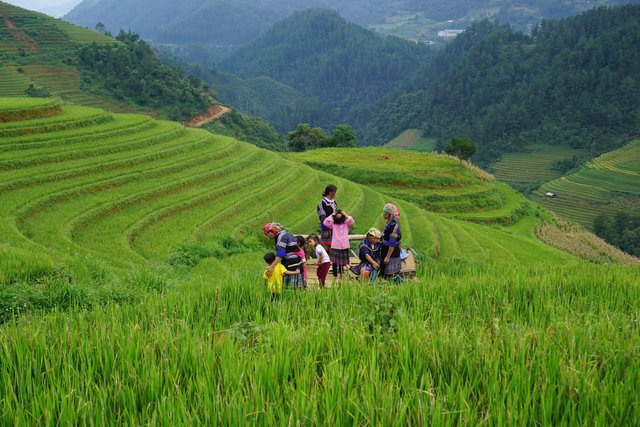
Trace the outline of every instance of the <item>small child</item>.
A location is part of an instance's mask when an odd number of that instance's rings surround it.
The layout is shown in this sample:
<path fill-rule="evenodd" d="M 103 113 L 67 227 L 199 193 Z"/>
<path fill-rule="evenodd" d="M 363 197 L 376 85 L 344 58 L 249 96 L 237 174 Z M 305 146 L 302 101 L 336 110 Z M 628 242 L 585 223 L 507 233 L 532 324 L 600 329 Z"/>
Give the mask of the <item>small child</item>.
<path fill-rule="evenodd" d="M 273 272 L 269 275 L 266 269 L 263 275 L 268 289 L 272 294 L 272 297 L 277 294 L 281 294 L 283 287 L 283 277 L 286 275 L 293 275 L 300 274 L 300 270 L 298 269 L 291 271 L 287 270 L 282 263 L 278 263 L 273 270 Z M 268 266 L 272 264 L 276 258 L 276 254 L 269 252 L 264 255 L 264 260 Z"/>
<path fill-rule="evenodd" d="M 368 283 L 370 279 L 374 282 L 375 278 L 374 272 L 376 274 L 380 267 L 381 257 L 381 251 L 380 240 L 383 232 L 373 227 L 369 229 L 365 238 L 359 245 L 358 250 L 360 260 L 360 264 L 351 268 L 351 272 L 358 276 L 361 283 Z"/>
<path fill-rule="evenodd" d="M 304 279 L 306 284 L 308 279 L 306 264 L 306 263 L 305 240 L 303 236 L 301 236 L 297 235 L 296 238 L 297 243 L 300 250 L 296 252 L 292 252 L 297 255 L 301 258 L 302 266 L 302 270 L 304 274 Z"/>
<path fill-rule="evenodd" d="M 333 267 L 333 276 L 337 279 L 338 273 L 343 274 L 343 266 L 349 266 L 350 262 L 349 255 L 350 244 L 349 239 L 349 230 L 355 223 L 354 219 L 342 210 L 339 209 L 324 220 L 324 225 L 328 228 L 332 230 L 332 239 L 331 243 L 330 256 Z"/>
<path fill-rule="evenodd" d="M 323 289 L 326 285 L 326 279 L 331 263 L 330 258 L 326 250 L 320 242 L 319 236 L 315 235 L 310 235 L 307 239 L 308 246 L 314 248 L 316 256 L 318 260 L 317 277 L 318 277 L 319 285 Z"/>

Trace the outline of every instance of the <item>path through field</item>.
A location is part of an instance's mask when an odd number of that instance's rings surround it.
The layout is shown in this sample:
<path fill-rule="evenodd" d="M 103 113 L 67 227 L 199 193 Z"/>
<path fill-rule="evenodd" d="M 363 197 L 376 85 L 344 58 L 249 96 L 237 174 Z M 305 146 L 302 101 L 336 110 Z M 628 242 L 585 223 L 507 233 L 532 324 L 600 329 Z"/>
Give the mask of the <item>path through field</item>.
<path fill-rule="evenodd" d="M 186 127 L 200 127 L 217 119 L 221 117 L 225 114 L 231 111 L 228 107 L 221 105 L 217 104 L 209 107 L 207 111 L 196 116 L 190 120 L 184 123 Z"/>

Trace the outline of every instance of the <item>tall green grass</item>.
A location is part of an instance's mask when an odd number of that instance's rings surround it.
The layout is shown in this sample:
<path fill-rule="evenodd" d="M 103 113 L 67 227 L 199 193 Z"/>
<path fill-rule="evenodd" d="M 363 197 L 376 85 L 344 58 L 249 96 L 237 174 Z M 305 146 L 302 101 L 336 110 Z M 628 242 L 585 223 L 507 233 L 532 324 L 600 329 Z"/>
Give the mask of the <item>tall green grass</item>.
<path fill-rule="evenodd" d="M 258 279 L 262 265 L 244 258 L 229 259 L 230 271 L 216 261 L 203 261 L 183 285 L 165 295 L 151 294 L 139 305 L 109 305 L 89 311 L 77 310 L 22 317 L 0 328 L 0 422 L 4 424 L 103 424 L 416 425 L 436 424 L 585 425 L 635 425 L 639 424 L 640 274 L 636 268 L 582 264 L 570 267 L 529 266 L 525 267 L 465 262 L 440 263 L 424 267 L 421 281 L 395 286 L 369 286 L 349 285 L 315 292 L 285 293 L 280 300 L 272 301 Z"/>

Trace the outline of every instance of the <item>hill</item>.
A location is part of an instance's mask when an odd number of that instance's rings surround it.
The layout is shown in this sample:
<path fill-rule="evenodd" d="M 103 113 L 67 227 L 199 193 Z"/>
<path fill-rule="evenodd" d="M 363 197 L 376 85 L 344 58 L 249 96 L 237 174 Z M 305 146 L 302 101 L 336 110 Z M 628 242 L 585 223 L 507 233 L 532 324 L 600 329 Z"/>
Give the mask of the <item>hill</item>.
<path fill-rule="evenodd" d="M 564 424 L 570 423 L 635 424 L 639 417 L 632 407 L 640 371 L 635 357 L 639 339 L 633 327 L 640 299 L 639 268 L 588 263 L 541 243 L 530 232 L 532 216 L 511 227 L 485 226 L 430 213 L 399 199 L 405 244 L 416 248 L 426 258 L 417 281 L 407 284 L 348 285 L 314 292 L 286 292 L 278 298 L 261 288 L 262 253 L 274 245 L 261 237 L 261 223 L 279 218 L 293 233 L 314 230 L 319 189 L 331 181 L 339 186 L 339 203 L 357 218 L 357 232 L 380 223 L 380 207 L 393 197 L 233 139 L 136 114 L 112 114 L 99 109 L 12 98 L 0 100 L 0 361 L 3 423 L 145 423 L 151 419 L 179 425 L 191 423 L 235 425 L 249 421 L 261 424 L 305 423 L 414 425 L 435 423 L 472 424 L 509 418 L 515 423 Z M 594 383 L 611 390 L 604 397 Z"/>
<path fill-rule="evenodd" d="M 255 79 L 264 76 L 291 87 L 308 99 L 302 110 L 284 111 L 276 122 L 307 122 L 306 118 L 314 118 L 312 125 L 330 128 L 343 123 L 352 123 L 358 134 L 358 124 L 367 120 L 377 107 L 381 94 L 389 92 L 418 68 L 433 52 L 426 46 L 391 37 L 385 37 L 347 22 L 334 11 L 315 9 L 296 13 L 274 25 L 257 40 L 237 51 L 219 65 L 219 70 L 236 75 L 244 79 Z M 280 104 L 275 103 L 275 110 L 284 109 Z M 323 109 L 318 113 L 317 102 Z"/>
<path fill-rule="evenodd" d="M 426 2 L 411 0 L 402 0 L 393 2 L 356 0 L 345 1 L 333 0 L 261 0 L 253 1 L 243 0 L 225 1 L 217 0 L 195 1 L 182 1 L 178 9 L 172 1 L 130 0 L 85 0 L 65 16 L 66 20 L 90 28 L 101 22 L 115 34 L 122 29 L 135 31 L 154 43 L 169 46 L 183 58 L 191 57 L 197 63 L 211 63 L 216 58 L 224 57 L 234 50 L 255 40 L 273 24 L 294 12 L 312 8 L 328 8 L 336 10 L 349 21 L 386 33 L 405 37 L 412 40 L 439 40 L 438 31 L 449 28 L 465 28 L 475 21 L 485 18 L 492 18 L 513 24 L 521 30 L 529 30 L 543 19 L 559 18 L 579 13 L 589 8 L 600 5 L 615 5 L 630 2 L 626 0 L 602 0 L 586 2 L 579 0 L 530 0 L 520 1 L 516 4 L 507 0 L 454 0 L 450 1 L 440 0 Z"/>
<path fill-rule="evenodd" d="M 638 68 L 632 65 L 640 62 L 636 47 L 640 39 L 640 6 L 631 5 L 608 9 L 602 8 L 558 21 L 544 21 L 530 37 L 504 25 L 487 22 L 475 24 L 457 38 L 420 72 L 410 87 L 386 98 L 390 101 L 370 122 L 371 126 L 364 141 L 382 145 L 408 128 L 421 128 L 426 136 L 439 138 L 440 144 L 454 134 L 467 135 L 479 145 L 477 160 L 485 164 L 495 161 L 501 154 L 519 150 L 533 143 L 573 147 L 597 155 L 619 146 L 638 130 L 638 119 L 635 113 L 640 103 Z"/>
<path fill-rule="evenodd" d="M 144 264 L 152 260 L 165 260 L 186 241 L 214 246 L 230 236 L 237 237 L 275 217 L 299 232 L 312 231 L 316 226 L 315 208 L 317 196 L 310 188 L 322 188 L 325 180 L 335 180 L 342 192 L 341 204 L 358 218 L 358 230 L 362 231 L 379 222 L 378 210 L 386 200 L 382 193 L 286 160 L 279 156 L 227 138 L 202 131 L 186 129 L 177 123 L 156 121 L 140 115 L 116 115 L 88 107 L 62 106 L 60 114 L 49 117 L 0 123 L 0 190 L 3 214 L 13 219 L 2 224 L 2 233 L 11 243 L 9 250 L 20 249 L 60 260 L 73 253 L 91 254 L 94 259 L 112 267 L 126 269 L 130 263 Z M 490 258 L 504 256 L 500 247 L 510 247 L 509 252 L 528 251 L 533 243 L 501 232 L 424 213 L 409 203 L 401 203 L 402 211 L 407 212 L 406 241 L 433 258 L 468 252 L 454 236 L 455 230 L 498 242 L 496 252 L 468 253 L 471 257 Z M 292 176 L 305 176 L 304 184 L 292 192 L 286 190 Z M 562 260 L 564 256 L 536 243 L 542 255 Z M 288 195 L 280 200 L 267 201 L 280 193 Z M 294 199 L 298 209 L 291 211 L 288 207 Z M 449 225 L 441 230 L 435 225 L 442 221 Z M 447 236 L 445 241 L 439 241 L 436 233 Z M 5 274 L 24 274 L 24 269 L 9 273 Z"/>
<path fill-rule="evenodd" d="M 441 213 L 478 222 L 511 224 L 526 214 L 528 209 L 526 200 L 506 185 L 498 182 L 489 174 L 469 164 L 462 165 L 457 159 L 445 155 L 416 153 L 390 148 L 362 148 L 356 152 L 342 149 L 324 149 L 289 155 L 290 158 L 300 160 L 313 167 L 371 187 L 389 196 L 405 200 L 430 211 Z"/>
<path fill-rule="evenodd" d="M 0 13 L 3 17 L 0 28 L 0 96 L 14 96 L 57 97 L 71 103 L 102 108 L 116 112 L 139 112 L 157 117 L 185 121 L 208 109 L 213 104 L 217 104 L 214 91 L 194 77 L 186 77 L 180 69 L 163 65 L 154 50 L 135 34 L 122 32 L 115 38 L 72 25 L 66 22 L 0 2 Z M 284 141 L 266 122 L 235 113 L 233 120 L 227 120 L 223 126 L 219 126 L 224 132 L 266 147 L 281 150 L 287 147 Z"/>
<path fill-rule="evenodd" d="M 613 214 L 619 211 L 637 212 L 640 207 L 640 141 L 636 140 L 617 150 L 609 152 L 589 161 L 576 171 L 542 185 L 539 190 L 533 193 L 533 199 L 550 210 L 558 214 L 562 218 L 583 224 L 587 227 L 592 228 L 594 219 L 601 213 Z M 557 197 L 552 199 L 544 196 L 548 192 L 554 192 Z"/>
<path fill-rule="evenodd" d="M 0 96 L 24 96 L 28 93 L 32 96 L 58 96 L 73 103 L 104 108 L 115 111 L 136 111 L 171 116 L 176 119 L 185 119 L 205 110 L 214 101 L 213 96 L 195 80 L 187 80 L 178 72 L 162 65 L 148 45 L 131 34 L 122 33 L 117 39 L 84 29 L 50 17 L 0 2 L 0 14 L 4 17 L 0 28 L 0 83 Z M 149 89 L 143 90 L 140 86 L 140 78 L 149 78 Z"/>

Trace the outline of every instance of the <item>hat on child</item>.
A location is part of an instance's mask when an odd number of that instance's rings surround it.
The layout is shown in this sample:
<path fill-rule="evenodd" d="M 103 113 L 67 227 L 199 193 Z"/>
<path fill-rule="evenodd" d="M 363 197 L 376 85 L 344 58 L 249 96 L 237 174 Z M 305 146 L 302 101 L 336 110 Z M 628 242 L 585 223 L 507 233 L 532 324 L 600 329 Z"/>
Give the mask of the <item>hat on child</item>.
<path fill-rule="evenodd" d="M 282 224 L 274 222 L 267 224 L 263 226 L 263 232 L 266 236 L 269 232 L 273 232 L 275 234 L 279 233 L 283 228 Z"/>
<path fill-rule="evenodd" d="M 382 232 L 376 228 L 375 227 L 371 227 L 368 231 L 367 234 L 377 238 L 381 238 L 382 236 Z"/>

